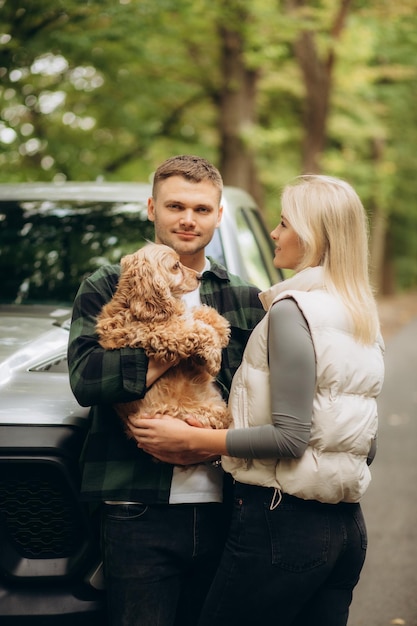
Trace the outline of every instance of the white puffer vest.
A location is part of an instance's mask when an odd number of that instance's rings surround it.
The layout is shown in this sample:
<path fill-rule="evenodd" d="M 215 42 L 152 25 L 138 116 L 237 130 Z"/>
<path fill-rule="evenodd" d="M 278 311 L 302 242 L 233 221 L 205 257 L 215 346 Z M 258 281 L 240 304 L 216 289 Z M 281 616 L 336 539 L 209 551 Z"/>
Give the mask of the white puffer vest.
<path fill-rule="evenodd" d="M 384 348 L 382 338 L 370 346 L 361 344 L 354 339 L 350 320 L 345 307 L 338 298 L 324 290 L 322 267 L 306 269 L 259 296 L 267 310 L 280 299 L 291 297 L 296 301 L 309 325 L 316 357 L 316 388 L 309 445 L 300 459 L 255 459 L 251 460 L 223 457 L 222 465 L 238 482 L 276 488 L 301 498 L 330 503 L 359 501 L 368 487 L 371 478 L 366 459 L 377 430 L 377 411 L 376 398 L 381 391 L 384 373 L 383 354 Z M 247 345 L 241 365 L 233 380 L 229 401 L 235 428 L 248 427 L 271 423 L 270 384 L 268 361 L 268 313 L 254 330 Z"/>

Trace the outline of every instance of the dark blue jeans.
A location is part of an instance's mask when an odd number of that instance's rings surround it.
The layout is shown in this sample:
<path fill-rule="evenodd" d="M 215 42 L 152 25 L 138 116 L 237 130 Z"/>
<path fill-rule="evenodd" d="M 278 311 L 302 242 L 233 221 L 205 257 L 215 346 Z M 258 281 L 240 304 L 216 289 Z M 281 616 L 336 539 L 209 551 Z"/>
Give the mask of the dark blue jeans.
<path fill-rule="evenodd" d="M 359 504 L 324 504 L 314 501 L 306 501 L 284 494 L 277 508 L 270 507 L 276 502 L 273 489 L 246 485 L 236 483 L 234 505 L 230 530 L 221 562 L 201 615 L 198 626 L 252 626 L 256 623 L 278 626 L 346 626 L 352 591 L 358 581 L 365 557 L 367 544 L 366 528 Z"/>
<path fill-rule="evenodd" d="M 182 505 L 112 505 L 103 505 L 102 526 L 102 545 L 108 601 L 109 623 L 114 626 L 196 626 L 201 608 L 217 568 L 224 545 L 228 519 L 224 506 L 220 504 Z"/>

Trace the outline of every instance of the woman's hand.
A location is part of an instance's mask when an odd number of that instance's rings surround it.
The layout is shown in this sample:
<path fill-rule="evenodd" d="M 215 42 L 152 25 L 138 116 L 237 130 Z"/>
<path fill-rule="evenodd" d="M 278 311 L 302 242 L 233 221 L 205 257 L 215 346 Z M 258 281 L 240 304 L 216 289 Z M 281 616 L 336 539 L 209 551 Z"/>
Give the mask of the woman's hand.
<path fill-rule="evenodd" d="M 200 423 L 191 416 L 187 417 L 185 421 L 164 415 L 157 415 L 151 418 L 131 416 L 128 421 L 128 427 L 139 447 L 159 460 L 173 464 L 184 465 L 194 464 L 208 461 L 225 452 L 225 448 L 221 446 L 221 434 L 227 431 L 217 431 L 203 428 Z M 216 433 L 217 437 L 213 437 Z"/>
<path fill-rule="evenodd" d="M 155 449 L 161 452 L 172 452 L 173 448 L 177 452 L 188 452 L 190 449 L 190 444 L 187 436 L 192 427 L 183 421 L 166 415 L 159 415 L 160 414 L 151 417 L 142 415 L 140 416 L 130 416 L 128 420 L 128 426 L 130 431 L 140 447 L 147 450 L 152 448 L 152 454 Z"/>

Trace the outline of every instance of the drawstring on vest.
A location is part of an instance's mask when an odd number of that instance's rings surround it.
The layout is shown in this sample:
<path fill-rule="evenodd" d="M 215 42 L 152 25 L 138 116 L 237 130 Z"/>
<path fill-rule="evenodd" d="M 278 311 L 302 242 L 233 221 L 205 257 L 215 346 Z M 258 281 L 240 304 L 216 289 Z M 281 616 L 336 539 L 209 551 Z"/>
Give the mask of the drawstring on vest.
<path fill-rule="evenodd" d="M 274 488 L 274 492 L 271 501 L 269 508 L 270 512 L 271 511 L 278 507 L 281 502 L 282 498 L 282 494 L 280 489 L 276 488 Z"/>

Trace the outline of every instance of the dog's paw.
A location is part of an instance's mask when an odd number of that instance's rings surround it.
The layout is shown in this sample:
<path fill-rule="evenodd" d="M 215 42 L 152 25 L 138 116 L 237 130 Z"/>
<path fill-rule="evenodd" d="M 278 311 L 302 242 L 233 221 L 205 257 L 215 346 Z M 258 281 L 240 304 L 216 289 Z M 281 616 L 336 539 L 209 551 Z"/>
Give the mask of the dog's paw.
<path fill-rule="evenodd" d="M 216 319 L 212 324 L 212 326 L 217 333 L 220 343 L 221 347 L 223 348 L 227 346 L 229 342 L 231 333 L 230 324 L 224 317 L 218 315 Z"/>
<path fill-rule="evenodd" d="M 204 361 L 206 370 L 208 371 L 211 376 L 216 377 L 220 370 L 221 366 L 222 355 L 220 350 L 213 348 L 206 347 L 206 348 L 196 354 L 200 359 Z"/>
<path fill-rule="evenodd" d="M 188 336 L 184 333 L 179 332 L 181 328 L 178 328 L 176 333 L 174 329 L 171 333 L 162 332 L 155 332 L 148 338 L 145 347 L 144 345 L 146 356 L 155 358 L 158 362 L 174 365 L 181 359 L 185 359 L 192 355 L 195 350 L 196 338 L 192 336 Z"/>
<path fill-rule="evenodd" d="M 201 305 L 201 306 L 193 310 L 193 318 L 202 322 L 212 327 L 216 332 L 218 334 L 223 347 L 226 346 L 230 336 L 230 325 L 228 321 L 213 308 L 206 305 Z"/>
<path fill-rule="evenodd" d="M 198 319 L 206 323 L 211 324 L 211 320 L 213 319 L 213 312 L 215 316 L 219 315 L 217 311 L 212 307 L 203 304 L 199 306 L 192 309 L 192 315 L 194 319 Z"/>

